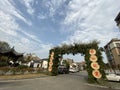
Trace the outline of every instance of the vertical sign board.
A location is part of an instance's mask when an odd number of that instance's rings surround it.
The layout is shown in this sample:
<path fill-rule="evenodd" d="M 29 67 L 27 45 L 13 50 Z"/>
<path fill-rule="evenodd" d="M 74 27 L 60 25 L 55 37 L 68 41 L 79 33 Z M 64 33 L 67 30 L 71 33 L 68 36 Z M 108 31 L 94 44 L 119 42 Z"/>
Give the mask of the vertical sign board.
<path fill-rule="evenodd" d="M 90 49 L 89 52 L 90 56 L 91 66 L 93 68 L 92 75 L 96 78 L 98 79 L 102 77 L 102 76 L 99 70 L 100 68 L 100 66 L 97 62 L 98 59 L 96 55 L 96 50 L 94 49 Z"/>
<path fill-rule="evenodd" d="M 53 51 L 50 55 L 50 59 L 48 71 L 50 71 L 51 73 L 52 69 L 53 61 L 54 57 L 54 53 Z"/>

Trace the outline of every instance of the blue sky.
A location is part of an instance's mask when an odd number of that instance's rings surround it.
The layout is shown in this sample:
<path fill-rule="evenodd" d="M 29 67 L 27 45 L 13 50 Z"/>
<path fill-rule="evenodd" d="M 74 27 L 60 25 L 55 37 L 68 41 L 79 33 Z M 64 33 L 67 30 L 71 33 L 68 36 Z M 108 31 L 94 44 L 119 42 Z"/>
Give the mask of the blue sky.
<path fill-rule="evenodd" d="M 76 42 L 88 42 L 96 39 L 101 42 L 99 47 L 102 47 L 107 43 L 113 38 L 120 38 L 120 33 L 118 28 L 114 20 L 117 14 L 119 13 L 120 9 L 120 0 L 0 0 L 0 41 L 5 41 L 9 43 L 11 47 L 15 45 L 15 49 L 19 52 L 26 53 L 34 53 L 40 57 L 40 58 L 44 58 L 48 57 L 49 51 L 52 47 L 60 45 L 63 43 L 67 43 L 68 44 Z M 82 60 L 84 59 L 79 54 L 79 56 L 72 57 L 77 61 Z M 71 54 L 70 56 L 65 56 L 65 58 L 69 57 L 72 58 Z"/>

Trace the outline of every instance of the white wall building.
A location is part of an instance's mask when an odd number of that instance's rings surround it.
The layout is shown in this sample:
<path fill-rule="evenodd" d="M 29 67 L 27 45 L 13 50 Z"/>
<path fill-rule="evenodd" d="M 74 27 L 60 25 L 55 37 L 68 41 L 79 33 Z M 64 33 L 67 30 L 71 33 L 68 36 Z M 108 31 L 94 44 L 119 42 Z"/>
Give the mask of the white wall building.
<path fill-rule="evenodd" d="M 42 68 L 47 69 L 48 65 L 48 59 L 42 59 Z"/>

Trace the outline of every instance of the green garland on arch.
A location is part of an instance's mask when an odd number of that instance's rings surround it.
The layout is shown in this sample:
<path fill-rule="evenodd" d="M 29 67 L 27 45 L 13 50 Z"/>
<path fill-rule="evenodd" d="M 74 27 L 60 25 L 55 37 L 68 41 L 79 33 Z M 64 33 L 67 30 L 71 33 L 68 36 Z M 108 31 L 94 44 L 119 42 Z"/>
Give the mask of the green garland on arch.
<path fill-rule="evenodd" d="M 90 59 L 89 61 L 90 56 L 89 51 L 91 49 L 95 49 L 96 51 L 96 55 L 98 59 L 97 63 L 100 65 L 100 70 L 99 68 L 101 75 L 102 73 L 102 75 L 101 79 L 105 79 L 106 78 L 105 76 L 104 67 L 104 63 L 102 59 L 103 59 L 100 48 L 98 46 L 99 42 L 95 40 L 89 43 L 79 43 L 69 44 L 71 45 L 64 44 L 61 46 L 55 47 L 50 50 L 49 53 L 50 54 L 52 53 L 50 52 L 54 52 L 54 56 L 52 68 L 52 71 L 48 72 L 51 73 L 49 74 L 54 76 L 58 75 L 59 57 L 60 58 L 65 54 L 72 54 L 74 55 L 79 53 L 80 54 L 85 56 L 85 60 L 87 67 L 88 77 L 88 81 L 92 82 L 94 83 L 98 81 L 98 78 L 97 80 L 94 76 L 93 78 L 92 71 L 93 70 L 90 65 L 91 63 Z M 49 56 L 49 60 L 47 61 L 50 62 L 50 60 L 50 55 Z M 49 63 L 48 64 L 48 68 L 49 67 Z"/>

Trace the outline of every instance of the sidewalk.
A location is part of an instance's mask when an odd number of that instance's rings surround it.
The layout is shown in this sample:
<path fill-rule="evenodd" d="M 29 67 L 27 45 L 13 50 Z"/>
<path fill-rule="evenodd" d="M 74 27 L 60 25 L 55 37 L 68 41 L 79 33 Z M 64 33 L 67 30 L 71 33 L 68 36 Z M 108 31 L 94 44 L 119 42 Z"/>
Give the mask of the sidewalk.
<path fill-rule="evenodd" d="M 119 89 L 120 90 L 120 82 L 109 82 L 108 82 L 110 86 L 111 84 L 111 88 Z"/>

